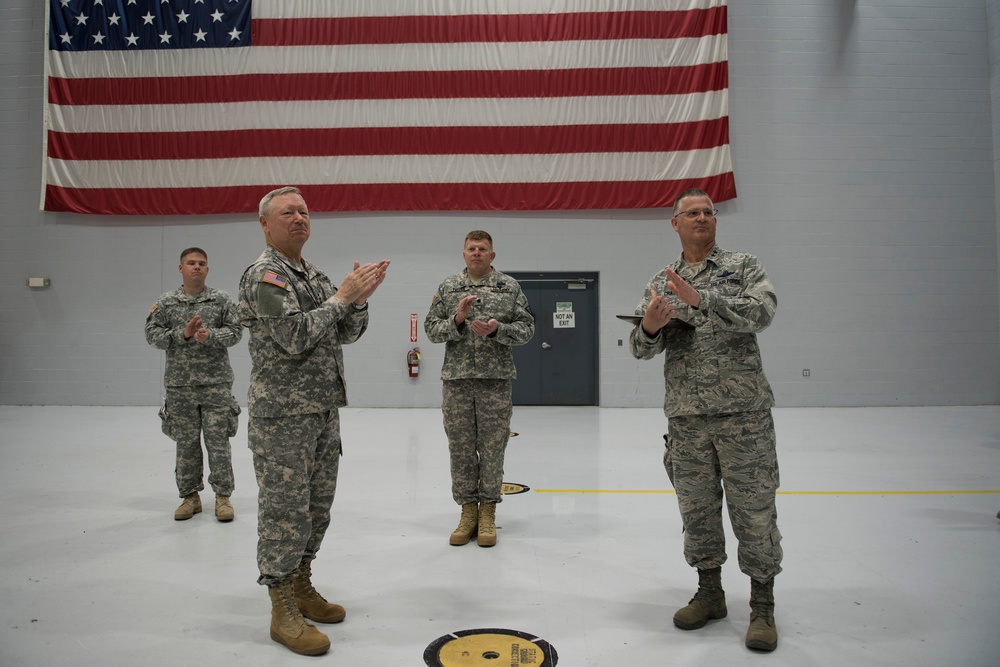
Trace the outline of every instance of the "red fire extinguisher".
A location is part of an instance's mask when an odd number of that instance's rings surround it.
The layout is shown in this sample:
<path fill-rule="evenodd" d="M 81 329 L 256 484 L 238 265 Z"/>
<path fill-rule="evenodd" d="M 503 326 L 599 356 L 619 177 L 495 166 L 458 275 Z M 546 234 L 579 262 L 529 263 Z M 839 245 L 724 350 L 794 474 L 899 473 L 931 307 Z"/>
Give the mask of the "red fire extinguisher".
<path fill-rule="evenodd" d="M 409 377 L 414 378 L 419 376 L 420 355 L 419 348 L 416 347 L 411 349 L 407 355 L 407 364 L 409 372 Z"/>

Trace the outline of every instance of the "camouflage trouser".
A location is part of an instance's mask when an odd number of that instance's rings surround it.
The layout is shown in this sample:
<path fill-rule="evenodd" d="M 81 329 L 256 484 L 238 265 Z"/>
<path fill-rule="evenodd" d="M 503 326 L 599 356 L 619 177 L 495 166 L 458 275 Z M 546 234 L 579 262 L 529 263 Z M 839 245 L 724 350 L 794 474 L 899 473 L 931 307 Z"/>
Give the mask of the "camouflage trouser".
<path fill-rule="evenodd" d="M 738 544 L 738 561 L 741 570 L 755 580 L 766 581 L 781 571 L 782 550 L 780 545 L 781 535 L 777 527 L 775 499 L 779 481 L 774 425 L 770 410 L 716 415 L 674 417 L 669 419 L 664 466 L 676 491 L 685 534 L 684 555 L 689 564 L 702 570 L 721 566 L 726 560 L 724 531 L 722 519 L 723 485 L 730 518 Z"/>
<path fill-rule="evenodd" d="M 471 502 L 501 502 L 501 491 L 505 450 L 509 439 L 512 410 L 512 381 L 487 379 L 444 380 L 442 405 L 444 428 L 449 441 L 453 499 L 461 505 Z"/>
<path fill-rule="evenodd" d="M 258 584 L 272 586 L 291 578 L 303 560 L 311 561 L 319 550 L 330 521 L 330 511 L 335 495 L 341 450 L 339 413 L 337 408 L 325 413 L 299 415 L 277 418 L 250 417 L 248 428 L 248 444 L 253 453 L 254 466 L 258 485 L 258 542 L 257 557 L 260 574 Z"/>
<path fill-rule="evenodd" d="M 204 469 L 202 446 L 202 435 L 207 453 L 210 472 L 208 482 L 216 494 L 230 496 L 234 489 L 234 482 L 229 437 L 235 435 L 240 409 L 231 391 L 231 384 L 184 387 L 167 387 L 162 426 L 165 433 L 176 442 L 176 455 L 175 476 L 180 498 L 204 489 L 203 475 Z"/>

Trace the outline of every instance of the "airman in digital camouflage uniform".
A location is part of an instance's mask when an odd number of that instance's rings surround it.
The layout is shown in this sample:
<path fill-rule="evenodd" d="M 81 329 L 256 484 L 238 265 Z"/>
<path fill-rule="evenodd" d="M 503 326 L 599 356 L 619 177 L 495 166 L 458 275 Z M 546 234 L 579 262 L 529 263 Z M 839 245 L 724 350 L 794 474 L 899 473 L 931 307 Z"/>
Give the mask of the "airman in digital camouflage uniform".
<path fill-rule="evenodd" d="M 199 493 L 204 488 L 203 474 L 202 435 L 207 452 L 210 472 L 208 480 L 216 495 L 216 518 L 226 523 L 235 517 L 229 497 L 235 488 L 229 438 L 236 434 L 240 409 L 231 391 L 234 378 L 227 349 L 240 341 L 242 333 L 233 302 L 226 293 L 206 286 L 205 282 L 209 271 L 207 255 L 201 248 L 188 248 L 181 253 L 179 269 L 183 283 L 182 287 L 162 295 L 150 310 L 145 326 L 146 341 L 152 346 L 166 351 L 164 382 L 166 397 L 160 414 L 162 430 L 176 442 L 176 481 L 182 502 L 175 512 L 174 520 L 186 520 L 203 510 Z"/>
<path fill-rule="evenodd" d="M 257 557 L 260 574 L 258 582 L 267 586 L 272 604 L 270 638 L 299 654 L 318 655 L 329 651 L 330 640 L 305 619 L 326 623 L 341 622 L 347 614 L 342 606 L 327 602 L 311 584 L 311 566 L 329 525 L 341 453 L 339 408 L 347 405 L 342 345 L 356 341 L 365 331 L 369 321 L 367 300 L 384 280 L 389 261 L 359 266 L 358 262 L 337 288 L 321 270 L 301 257 L 302 248 L 310 236 L 309 210 L 298 188 L 286 187 L 269 192 L 260 202 L 259 219 L 267 243 L 264 252 L 245 272 L 240 283 L 240 321 L 250 329 L 251 380 L 248 397 L 248 443 L 252 452 L 259 492 Z"/>
<path fill-rule="evenodd" d="M 717 213 L 707 193 L 697 189 L 685 191 L 676 200 L 671 223 L 682 244 L 681 258 L 651 278 L 635 313 L 644 317 L 631 333 L 629 350 L 637 359 L 649 359 L 665 351 L 665 413 L 668 419 L 664 464 L 677 496 L 685 535 L 684 551 L 687 562 L 699 571 L 699 589 L 689 604 L 674 615 L 674 625 L 687 631 L 703 627 L 708 620 L 724 618 L 727 613 L 720 569 L 727 557 L 722 519 L 723 490 L 738 545 L 739 568 L 751 578 L 751 621 L 746 637 L 747 647 L 767 651 L 775 650 L 778 639 L 774 618 L 773 579 L 781 570 L 782 552 L 776 518 L 775 498 L 779 480 L 772 415 L 773 394 L 764 374 L 756 334 L 770 325 L 776 310 L 776 296 L 760 262 L 753 255 L 723 250 L 715 244 Z"/>
<path fill-rule="evenodd" d="M 517 280 L 491 267 L 495 256 L 491 237 L 486 231 L 476 230 L 466 235 L 463 255 L 467 269 L 446 279 L 439 287 L 423 324 L 429 341 L 447 344 L 442 368 L 444 428 L 449 441 L 453 498 L 462 508 L 461 520 L 449 539 L 452 545 L 465 545 L 476 534 L 479 546 L 488 547 L 496 545 L 495 507 L 501 500 L 504 454 L 509 437 L 512 412 L 512 383 L 516 375 L 511 346 L 527 343 L 534 333 L 534 317 Z"/>

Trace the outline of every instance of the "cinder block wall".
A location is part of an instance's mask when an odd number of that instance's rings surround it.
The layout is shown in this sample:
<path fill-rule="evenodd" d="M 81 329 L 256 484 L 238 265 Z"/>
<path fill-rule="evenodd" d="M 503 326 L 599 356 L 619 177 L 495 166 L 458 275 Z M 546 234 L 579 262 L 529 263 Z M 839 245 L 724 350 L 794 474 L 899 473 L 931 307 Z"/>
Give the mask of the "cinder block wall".
<path fill-rule="evenodd" d="M 720 206 L 719 244 L 759 255 L 780 295 L 776 323 L 760 336 L 767 370 L 781 406 L 941 405 L 996 403 L 1000 398 L 996 191 L 997 1 L 957 0 L 936 5 L 891 2 L 736 0 L 729 6 L 731 143 L 739 198 Z M 179 285 L 177 253 L 189 244 L 204 247 L 210 254 L 210 284 L 235 294 L 241 270 L 261 251 L 262 237 L 253 216 L 190 218 L 99 218 L 38 212 L 41 165 L 44 5 L 34 0 L 7 0 L 0 10 L 0 133 L 5 151 L 0 173 L 4 202 L 0 230 L 0 404 L 152 405 L 159 402 L 163 355 L 145 344 L 141 331 L 146 312 L 158 295 Z M 423 317 L 439 280 L 462 267 L 460 242 L 468 229 L 485 228 L 493 234 L 501 270 L 600 271 L 600 397 L 605 407 L 655 407 L 662 402 L 662 371 L 658 362 L 636 362 L 617 343 L 628 331 L 613 315 L 635 307 L 648 277 L 680 252 L 663 211 L 597 211 L 564 213 L 315 215 L 306 255 L 338 280 L 356 260 L 393 259 L 389 280 L 373 300 L 370 332 L 346 352 L 352 406 L 436 406 L 441 398 L 437 377 L 443 350 L 419 337 L 425 365 L 419 380 L 407 379 L 404 364 L 411 312 Z M 244 398 L 250 363 L 244 341 L 233 350 L 237 397 Z M 50 288 L 30 291 L 23 282 L 31 275 L 51 278 Z"/>

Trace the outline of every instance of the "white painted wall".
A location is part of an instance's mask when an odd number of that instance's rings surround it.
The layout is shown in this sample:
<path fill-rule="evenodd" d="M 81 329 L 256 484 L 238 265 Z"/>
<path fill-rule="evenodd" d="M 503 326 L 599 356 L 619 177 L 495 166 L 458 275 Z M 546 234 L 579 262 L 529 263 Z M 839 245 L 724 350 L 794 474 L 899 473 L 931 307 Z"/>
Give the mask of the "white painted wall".
<path fill-rule="evenodd" d="M 826 406 L 988 404 L 1000 402 L 1000 337 L 997 254 L 996 102 L 999 96 L 997 0 L 856 0 L 730 0 L 731 130 L 738 199 L 720 205 L 719 245 L 759 255 L 780 296 L 776 323 L 761 336 L 766 368 L 781 406 Z M 263 241 L 254 216 L 100 218 L 38 212 L 42 114 L 43 2 L 6 0 L 0 11 L 0 130 L 4 150 L 0 186 L 6 203 L 0 216 L 0 404 L 154 405 L 159 401 L 163 354 L 146 346 L 141 329 L 154 298 L 179 284 L 177 253 L 192 244 L 210 253 L 210 284 L 235 294 L 241 271 L 259 252 Z M 492 233 L 501 270 L 600 271 L 602 406 L 654 407 L 663 401 L 660 363 L 636 362 L 616 340 L 627 338 L 627 327 L 613 315 L 632 310 L 650 276 L 680 252 L 663 211 L 598 211 L 563 213 L 315 215 L 306 255 L 338 280 L 356 260 L 393 259 L 389 280 L 373 300 L 371 326 L 365 338 L 345 351 L 352 406 L 433 406 L 439 404 L 441 348 L 420 337 L 425 369 L 415 382 L 405 376 L 411 312 L 422 318 L 441 278 L 461 268 L 461 238 L 473 227 Z M 249 364 L 245 341 L 233 349 L 237 397 L 245 398 Z M 23 282 L 31 275 L 51 278 L 51 288 L 30 291 Z"/>

